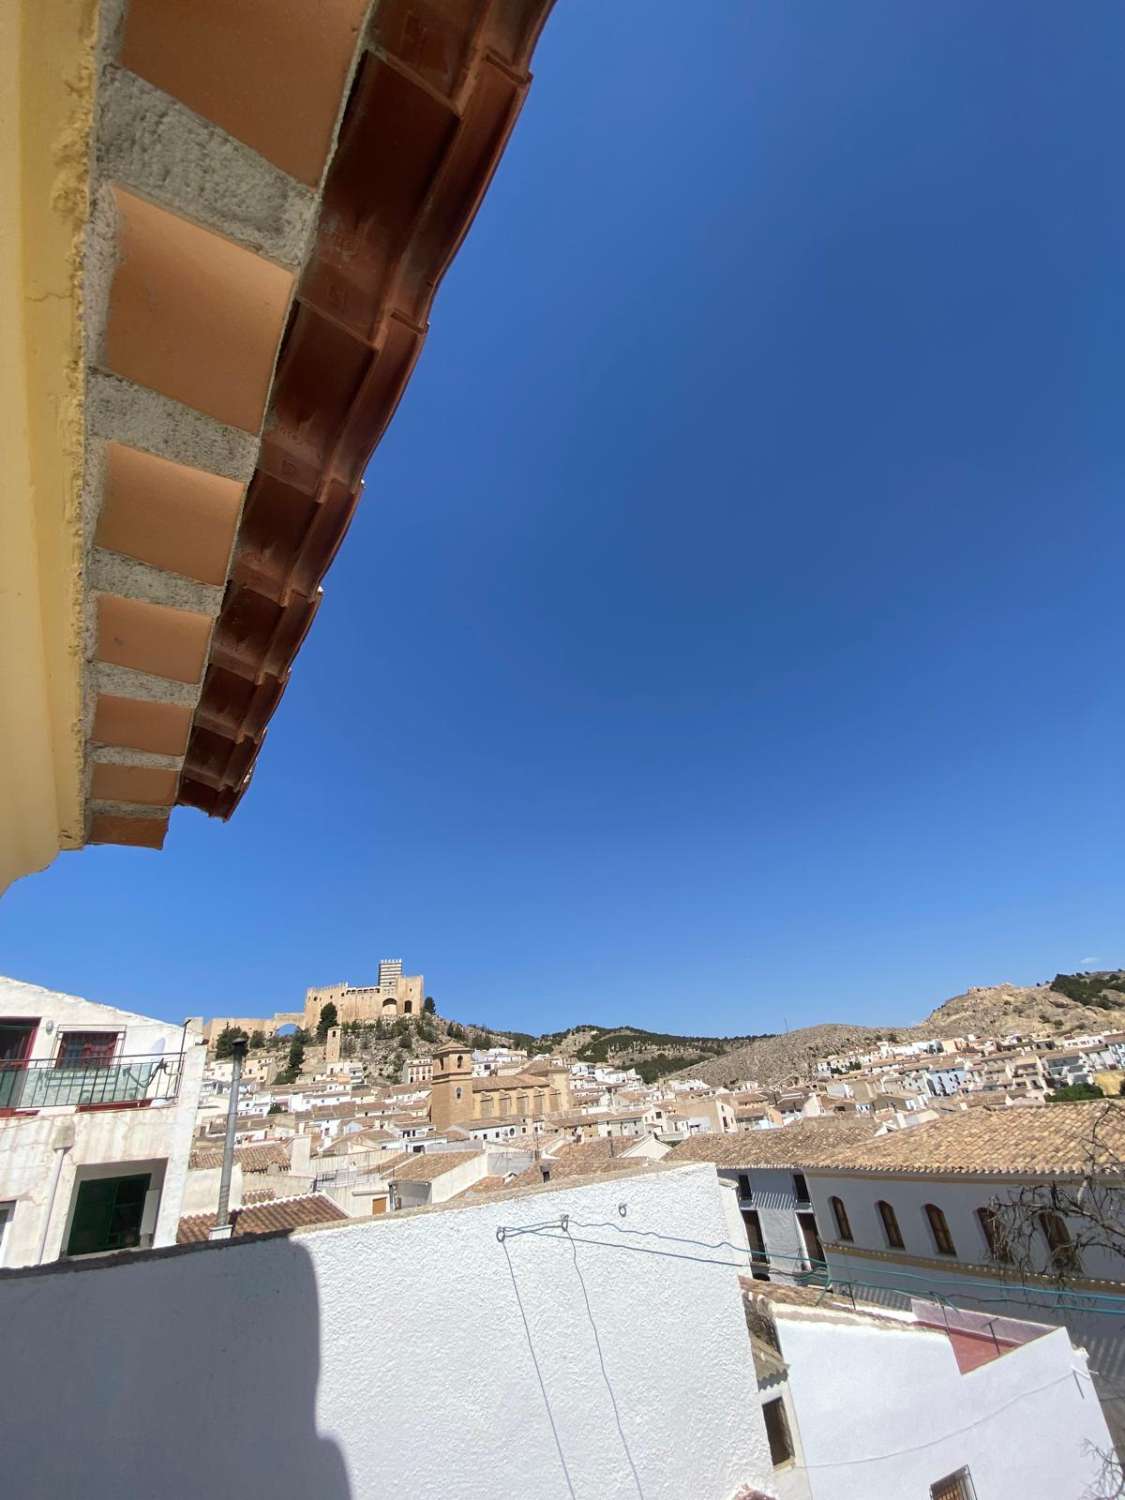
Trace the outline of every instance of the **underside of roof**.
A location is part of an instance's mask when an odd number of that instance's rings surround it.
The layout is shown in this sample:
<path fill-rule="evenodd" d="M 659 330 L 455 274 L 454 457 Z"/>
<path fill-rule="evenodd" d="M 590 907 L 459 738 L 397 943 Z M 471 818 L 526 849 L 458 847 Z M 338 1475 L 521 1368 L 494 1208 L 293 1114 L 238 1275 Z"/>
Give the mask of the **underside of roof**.
<path fill-rule="evenodd" d="M 83 522 L 86 539 L 85 719 L 88 840 L 161 847 L 173 804 L 229 818 L 248 785 L 271 718 L 320 601 L 320 587 L 362 493 L 362 475 L 421 353 L 434 293 L 478 208 L 529 89 L 529 61 L 552 0 L 331 0 L 283 5 L 256 0 L 109 0 L 103 5 L 93 134 L 90 218 L 85 257 L 86 439 Z"/>

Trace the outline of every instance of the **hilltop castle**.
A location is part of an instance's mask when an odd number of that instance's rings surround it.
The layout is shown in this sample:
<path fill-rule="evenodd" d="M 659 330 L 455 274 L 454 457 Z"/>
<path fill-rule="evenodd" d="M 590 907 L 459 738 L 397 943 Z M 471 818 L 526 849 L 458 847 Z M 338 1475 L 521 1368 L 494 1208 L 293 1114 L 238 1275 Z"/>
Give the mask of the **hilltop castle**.
<path fill-rule="evenodd" d="M 376 986 L 356 987 L 346 983 L 308 988 L 306 995 L 303 1026 L 314 1031 L 319 1023 L 322 1008 L 330 1002 L 336 1006 L 338 1022 L 370 1022 L 422 1015 L 424 999 L 424 981 L 422 975 L 408 976 L 403 974 L 402 959 L 384 959 L 378 965 L 378 980 Z"/>

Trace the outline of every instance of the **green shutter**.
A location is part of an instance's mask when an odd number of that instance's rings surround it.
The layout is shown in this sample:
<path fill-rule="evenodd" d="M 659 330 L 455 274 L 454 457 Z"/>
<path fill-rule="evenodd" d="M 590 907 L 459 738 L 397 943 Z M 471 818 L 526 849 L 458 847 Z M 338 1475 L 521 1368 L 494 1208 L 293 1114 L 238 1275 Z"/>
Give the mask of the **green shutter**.
<path fill-rule="evenodd" d="M 140 1229 L 150 1178 L 149 1173 L 125 1177 L 90 1179 L 79 1184 L 66 1254 L 72 1256 L 137 1247 L 140 1240 Z"/>

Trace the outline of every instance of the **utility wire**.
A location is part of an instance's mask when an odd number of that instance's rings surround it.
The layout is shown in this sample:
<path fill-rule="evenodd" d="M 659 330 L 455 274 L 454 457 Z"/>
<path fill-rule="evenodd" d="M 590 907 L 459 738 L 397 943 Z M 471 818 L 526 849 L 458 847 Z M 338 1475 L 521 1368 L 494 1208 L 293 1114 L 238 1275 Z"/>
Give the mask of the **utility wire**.
<path fill-rule="evenodd" d="M 1065 1374 L 1032 1390 L 1018 1392 L 991 1412 L 961 1427 L 925 1442 L 880 1454 L 868 1455 L 860 1458 L 808 1465 L 795 1464 L 794 1467 L 807 1471 L 834 1469 L 882 1462 L 929 1449 L 991 1421 L 1014 1405 L 1084 1374 L 1080 1371 L 1068 1370 Z M 537 1226 L 529 1231 L 534 1235 L 553 1240 L 567 1240 L 571 1245 L 577 1271 L 578 1265 L 575 1244 L 582 1243 L 652 1255 L 664 1258 L 672 1258 L 693 1261 L 697 1263 L 732 1267 L 732 1262 L 668 1251 L 651 1250 L 644 1247 L 623 1245 L 605 1241 L 584 1239 L 571 1235 L 568 1227 L 564 1231 L 558 1223 L 551 1225 Z M 551 1412 L 541 1371 L 532 1347 L 532 1356 L 548 1412 L 570 1493 L 574 1494 Z M 510 1256 L 503 1238 L 501 1242 L 504 1248 L 530 1347 L 531 1341 L 530 1331 L 516 1284 Z M 609 1389 L 609 1383 L 599 1338 L 595 1327 L 594 1333 L 604 1378 Z M 622 1439 L 640 1493 L 640 1483 L 622 1430 Z M 665 1236 L 656 1231 L 621 1231 L 626 1233 L 644 1234 L 675 1240 L 680 1237 Z M 593 1321 L 584 1281 L 579 1270 L 579 1277 L 592 1327 Z M 620 1431 L 621 1425 L 616 1401 L 610 1387 L 610 1395 Z M 617 1229 L 616 1225 L 603 1220 L 605 1227 Z M 1096 1390 L 1095 1382 L 1087 1374 L 1086 1378 Z M 701 1245 L 712 1248 L 707 1242 L 699 1241 Z M 683 1243 L 692 1243 L 691 1239 L 679 1241 Z M 600 1227 L 595 1223 L 588 1227 Z M 570 1220 L 571 1224 L 582 1221 Z"/>
<path fill-rule="evenodd" d="M 978 1295 L 975 1288 L 992 1284 L 976 1278 L 945 1278 L 945 1284 L 959 1289 L 972 1288 L 973 1300 L 1024 1304 L 1031 1298 L 1050 1298 L 1045 1302 L 1031 1302 L 1036 1307 L 1053 1307 L 1108 1316 L 1125 1316 L 1125 1295 L 1114 1293 L 1092 1293 L 1030 1285 L 1012 1281 L 1001 1281 L 996 1284 L 1008 1294 L 1025 1293 L 1028 1297 L 1009 1295 L 991 1298 Z M 655 1239 L 669 1243 L 692 1245 L 708 1250 L 728 1249 L 746 1260 L 737 1262 L 712 1262 L 731 1265 L 738 1269 L 764 1267 L 768 1261 L 788 1261 L 798 1264 L 809 1263 L 813 1274 L 828 1270 L 827 1262 L 780 1252 L 768 1252 L 762 1255 L 747 1246 L 738 1245 L 728 1240 L 707 1241 L 691 1237 L 671 1236 L 660 1231 L 635 1229 L 609 1221 L 582 1221 L 569 1216 L 569 1224 L 588 1229 L 608 1229 L 620 1235 Z M 948 1300 L 936 1288 L 935 1279 L 919 1273 L 895 1269 L 889 1273 L 889 1277 L 921 1283 L 940 1300 Z M 841 1286 L 898 1291 L 891 1281 L 866 1282 L 848 1278 L 834 1277 Z M 1091 1305 L 1095 1300 L 1120 1304 L 1119 1309 Z M 558 1220 L 535 1228 L 558 1227 Z"/>
<path fill-rule="evenodd" d="M 639 1476 L 624 1430 L 612 1385 L 610 1381 L 599 1334 L 593 1315 L 587 1288 L 579 1263 L 576 1242 L 571 1238 L 571 1248 L 575 1271 L 578 1278 L 586 1308 L 587 1315 L 593 1335 L 603 1378 L 610 1400 L 621 1441 L 640 1500 L 645 1500 Z"/>
<path fill-rule="evenodd" d="M 536 1354 L 529 1324 L 520 1293 L 511 1258 L 506 1242 L 502 1238 L 500 1242 L 504 1251 L 517 1303 L 523 1324 L 528 1346 L 541 1390 L 545 1407 L 568 1491 L 572 1500 L 578 1500 L 576 1495 L 555 1422 L 543 1375 Z"/>
<path fill-rule="evenodd" d="M 926 1450 L 963 1434 L 989 1422 L 1020 1401 L 1032 1397 L 1072 1379 L 1073 1372 L 1069 1372 L 1033 1390 L 1019 1392 L 991 1412 L 961 1427 L 928 1441 L 885 1453 L 827 1463 L 795 1466 L 809 1470 L 822 1470 L 881 1462 Z"/>

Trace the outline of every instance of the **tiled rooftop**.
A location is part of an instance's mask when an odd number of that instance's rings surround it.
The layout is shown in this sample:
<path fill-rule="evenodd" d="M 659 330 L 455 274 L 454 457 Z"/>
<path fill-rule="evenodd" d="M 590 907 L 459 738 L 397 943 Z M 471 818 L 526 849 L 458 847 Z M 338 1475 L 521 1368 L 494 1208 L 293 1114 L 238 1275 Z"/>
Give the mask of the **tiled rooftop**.
<path fill-rule="evenodd" d="M 543 1168 L 549 1169 L 549 1180 L 554 1181 L 582 1175 L 626 1170 L 638 1164 L 638 1159 L 622 1156 L 623 1147 L 620 1142 L 598 1139 L 579 1143 L 569 1142 L 556 1146 L 552 1155 L 543 1157 L 516 1177 L 508 1186 L 513 1187 L 536 1185 L 544 1181 Z"/>
<path fill-rule="evenodd" d="M 289 1152 L 285 1145 L 279 1142 L 263 1142 L 235 1147 L 235 1160 L 245 1173 L 259 1173 L 267 1171 L 271 1166 L 289 1166 Z M 190 1158 L 190 1168 L 196 1170 L 222 1167 L 223 1146 L 200 1145 L 193 1148 Z"/>
<path fill-rule="evenodd" d="M 484 1156 L 481 1150 L 458 1150 L 447 1152 L 434 1152 L 410 1154 L 391 1172 L 395 1181 L 431 1182 L 468 1162 Z"/>
<path fill-rule="evenodd" d="M 672 1163 L 691 1161 L 711 1162 L 718 1166 L 732 1168 L 804 1168 L 820 1165 L 871 1139 L 877 1127 L 874 1122 L 864 1119 L 830 1117 L 798 1121 L 779 1128 L 719 1134 L 714 1132 L 696 1134 L 675 1148 L 668 1159 Z"/>
<path fill-rule="evenodd" d="M 326 1196 L 321 1194 L 310 1194 L 302 1196 L 280 1199 L 231 1210 L 234 1236 L 261 1234 L 289 1231 L 305 1226 L 347 1220 L 348 1215 Z M 177 1244 L 185 1244 L 206 1241 L 217 1216 L 209 1213 L 187 1216 L 178 1221 Z"/>
<path fill-rule="evenodd" d="M 1081 1174 L 1088 1164 L 1095 1128 L 1100 1144 L 1098 1159 L 1101 1170 L 1120 1175 L 1125 1167 L 1125 1104 L 1107 1100 L 1102 1102 L 1049 1104 L 1033 1108 L 982 1108 L 950 1115 L 925 1124 L 845 1146 L 816 1165 L 869 1172 L 1002 1175 Z"/>

